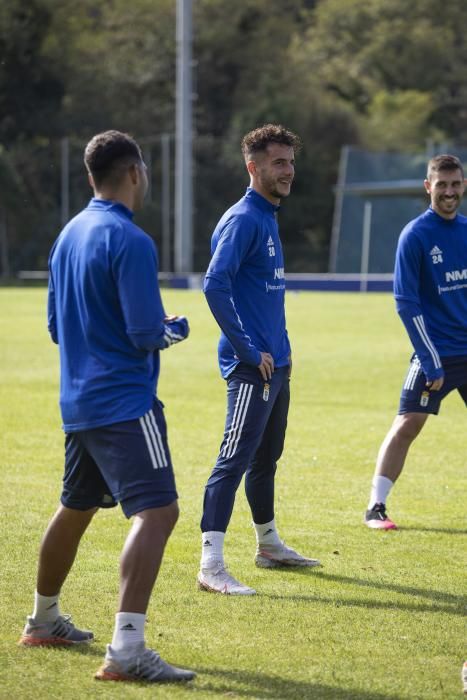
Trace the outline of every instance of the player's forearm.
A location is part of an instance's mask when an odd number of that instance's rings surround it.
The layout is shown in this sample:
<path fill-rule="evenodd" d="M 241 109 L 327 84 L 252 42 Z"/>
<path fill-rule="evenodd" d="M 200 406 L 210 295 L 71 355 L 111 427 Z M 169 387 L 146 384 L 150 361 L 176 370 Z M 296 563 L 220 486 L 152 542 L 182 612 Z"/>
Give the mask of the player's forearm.
<path fill-rule="evenodd" d="M 165 325 L 162 323 L 160 328 L 152 332 L 129 332 L 128 335 L 133 345 L 139 350 L 143 350 L 148 352 L 152 352 L 156 350 L 161 350 L 167 347 L 164 335 L 165 333 Z"/>
<path fill-rule="evenodd" d="M 189 334 L 189 325 L 186 317 L 180 316 L 161 322 L 160 326 L 152 332 L 134 332 L 128 333 L 130 339 L 134 346 L 141 350 L 152 352 L 156 350 L 163 350 L 186 339 Z"/>
<path fill-rule="evenodd" d="M 399 299 L 396 303 L 397 310 L 404 325 L 426 376 L 429 381 L 442 377 L 444 373 L 438 352 L 427 330 L 424 317 L 420 306 L 412 302 L 403 301 Z"/>
<path fill-rule="evenodd" d="M 56 316 L 55 298 L 55 294 L 51 279 L 49 276 L 48 291 L 47 306 L 47 310 L 48 330 L 52 340 L 54 343 L 58 344 L 58 338 Z"/>
<path fill-rule="evenodd" d="M 188 337 L 190 331 L 188 321 L 185 316 L 178 316 L 165 320 L 165 329 L 164 335 L 165 343 L 165 349 L 184 340 Z"/>
<path fill-rule="evenodd" d="M 56 344 L 58 344 L 58 335 L 56 322 L 56 318 L 55 314 L 51 311 L 49 306 L 48 317 L 48 331 L 51 337 L 52 341 Z"/>
<path fill-rule="evenodd" d="M 241 361 L 254 366 L 258 366 L 261 361 L 261 354 L 253 344 L 248 336 L 243 329 L 242 325 L 234 306 L 233 301 L 228 291 L 223 289 L 213 289 L 205 288 L 205 295 L 211 311 L 219 326 L 233 347 L 238 358 Z"/>

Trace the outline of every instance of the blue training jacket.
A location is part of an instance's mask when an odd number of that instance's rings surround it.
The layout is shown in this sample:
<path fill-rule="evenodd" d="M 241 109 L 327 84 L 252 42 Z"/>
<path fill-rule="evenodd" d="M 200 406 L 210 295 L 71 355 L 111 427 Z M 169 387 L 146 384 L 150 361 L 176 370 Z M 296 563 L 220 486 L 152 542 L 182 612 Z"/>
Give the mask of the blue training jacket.
<path fill-rule="evenodd" d="M 271 354 L 277 367 L 289 365 L 290 345 L 286 328 L 284 303 L 285 295 L 284 261 L 276 217 L 279 207 L 270 203 L 252 188 L 247 188 L 246 195 L 223 214 L 212 235 L 211 248 L 212 258 L 205 276 L 204 291 L 209 306 L 221 329 L 221 335 L 218 347 L 219 364 L 222 376 L 226 378 L 240 361 L 257 367 L 261 360 L 260 352 L 267 352 Z"/>
<path fill-rule="evenodd" d="M 156 390 L 159 371 L 159 350 L 188 336 L 188 322 L 182 317 L 166 324 L 157 278 L 158 264 L 156 247 L 151 238 L 132 222 L 133 213 L 120 203 L 92 198 L 88 206 L 68 223 L 54 243 L 49 258 L 48 326 L 52 338 L 60 347 L 60 404 L 65 432 L 73 432 L 138 418 L 150 410 Z"/>
<path fill-rule="evenodd" d="M 431 381 L 444 375 L 440 357 L 467 357 L 467 218 L 458 214 L 451 220 L 441 217 L 431 208 L 412 221 L 403 230 L 398 241 L 394 279 L 394 292 L 397 310 L 404 324 L 427 379 Z"/>

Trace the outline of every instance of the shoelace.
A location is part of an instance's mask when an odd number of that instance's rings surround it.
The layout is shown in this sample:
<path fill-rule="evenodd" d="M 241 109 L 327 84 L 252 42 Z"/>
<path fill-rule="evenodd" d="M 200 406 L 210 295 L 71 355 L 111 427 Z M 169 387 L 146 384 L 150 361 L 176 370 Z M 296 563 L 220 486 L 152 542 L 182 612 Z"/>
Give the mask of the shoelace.
<path fill-rule="evenodd" d="M 74 624 L 71 621 L 71 614 L 66 614 L 58 617 L 55 623 L 53 630 L 57 635 L 63 634 L 67 634 L 75 628 Z"/>
<path fill-rule="evenodd" d="M 227 584 L 234 585 L 243 585 L 231 575 L 226 565 L 224 565 L 215 570 L 214 575 L 216 576 L 220 574 L 224 574 L 226 579 L 225 583 Z"/>
<path fill-rule="evenodd" d="M 281 540 L 279 544 L 277 545 L 270 546 L 270 549 L 268 549 L 268 545 L 264 546 L 264 551 L 272 553 L 276 552 L 287 553 L 291 553 L 296 554 L 295 550 L 292 549 L 287 546 L 285 542 Z M 261 545 L 259 548 L 262 549 Z"/>
<path fill-rule="evenodd" d="M 231 580 L 235 580 L 231 575 L 228 570 L 226 566 L 220 566 L 213 572 L 215 576 L 216 576 L 220 574 L 224 574 L 227 579 Z"/>
<path fill-rule="evenodd" d="M 136 674 L 139 675 L 140 671 L 144 674 L 145 670 L 149 678 L 156 677 L 160 674 L 161 668 L 158 668 L 155 677 L 154 672 L 158 666 L 161 667 L 161 661 L 160 656 L 158 653 L 151 649 L 146 648 L 141 656 L 137 658 L 136 669 Z"/>

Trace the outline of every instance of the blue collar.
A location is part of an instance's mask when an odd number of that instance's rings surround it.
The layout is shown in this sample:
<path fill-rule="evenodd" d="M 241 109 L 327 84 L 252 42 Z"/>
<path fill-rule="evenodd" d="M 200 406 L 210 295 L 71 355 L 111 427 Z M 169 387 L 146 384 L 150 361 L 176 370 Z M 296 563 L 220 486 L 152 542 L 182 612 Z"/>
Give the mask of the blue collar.
<path fill-rule="evenodd" d="M 120 202 L 111 200 L 106 200 L 99 198 L 93 197 L 88 204 L 88 208 L 104 210 L 104 211 L 111 210 L 111 209 L 120 213 L 132 220 L 134 215 L 132 211 Z"/>
<path fill-rule="evenodd" d="M 448 219 L 438 214 L 430 205 L 427 211 L 435 218 L 440 222 L 443 222 L 448 225 L 452 225 L 454 223 L 458 220 L 458 212 L 457 210 L 456 215 L 453 219 Z"/>
<path fill-rule="evenodd" d="M 280 210 L 280 205 L 274 205 L 270 202 L 264 197 L 251 187 L 247 187 L 245 197 L 250 200 L 262 210 L 269 213 L 273 215 Z"/>

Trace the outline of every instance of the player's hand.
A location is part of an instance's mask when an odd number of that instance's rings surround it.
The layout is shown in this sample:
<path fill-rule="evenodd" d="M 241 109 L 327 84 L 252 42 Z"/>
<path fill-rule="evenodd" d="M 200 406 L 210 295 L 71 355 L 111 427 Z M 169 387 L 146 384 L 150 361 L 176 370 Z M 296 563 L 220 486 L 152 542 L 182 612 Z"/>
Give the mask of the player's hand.
<path fill-rule="evenodd" d="M 439 378 L 432 381 L 427 381 L 426 383 L 426 387 L 427 387 L 429 391 L 439 391 L 442 387 L 444 383 L 444 377 Z"/>
<path fill-rule="evenodd" d="M 274 372 L 274 361 L 272 356 L 268 353 L 260 352 L 261 357 L 261 361 L 258 367 L 262 376 L 263 380 L 266 381 L 270 380 L 273 372 Z"/>
<path fill-rule="evenodd" d="M 165 342 L 164 349 L 169 347 L 174 344 L 178 343 L 187 338 L 189 334 L 189 325 L 185 316 L 167 316 L 164 320 L 164 340 Z"/>

